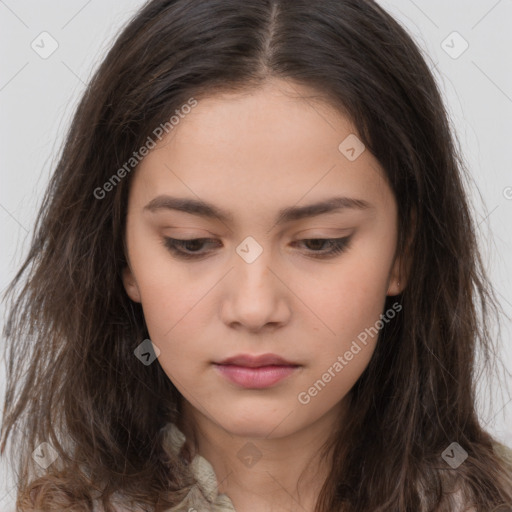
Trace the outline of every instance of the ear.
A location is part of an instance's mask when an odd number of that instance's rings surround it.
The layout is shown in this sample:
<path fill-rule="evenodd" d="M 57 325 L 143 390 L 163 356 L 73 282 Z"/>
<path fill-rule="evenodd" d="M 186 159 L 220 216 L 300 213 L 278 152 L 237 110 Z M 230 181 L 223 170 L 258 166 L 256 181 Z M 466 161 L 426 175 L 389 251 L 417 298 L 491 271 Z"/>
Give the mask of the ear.
<path fill-rule="evenodd" d="M 134 302 L 141 302 L 141 297 L 140 292 L 131 268 L 127 265 L 122 272 L 122 278 L 124 287 L 127 294 Z"/>
<path fill-rule="evenodd" d="M 387 295 L 394 296 L 402 293 L 406 286 L 409 278 L 412 261 L 411 245 L 413 236 L 416 230 L 416 215 L 415 211 L 411 211 L 411 225 L 412 227 L 406 242 L 406 246 L 405 253 L 396 256 L 389 278 L 389 282 Z"/>
<path fill-rule="evenodd" d="M 392 296 L 398 295 L 402 292 L 406 285 L 407 277 L 403 269 L 403 257 L 397 256 L 395 259 L 392 270 L 389 277 L 387 295 Z"/>

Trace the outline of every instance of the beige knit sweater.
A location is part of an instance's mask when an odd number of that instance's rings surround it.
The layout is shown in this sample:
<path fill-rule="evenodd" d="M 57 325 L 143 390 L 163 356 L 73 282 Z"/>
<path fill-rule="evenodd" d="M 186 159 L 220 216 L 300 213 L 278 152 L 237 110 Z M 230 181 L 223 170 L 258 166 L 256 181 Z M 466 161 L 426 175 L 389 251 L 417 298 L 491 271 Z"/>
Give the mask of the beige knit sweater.
<path fill-rule="evenodd" d="M 197 482 L 192 486 L 184 499 L 177 505 L 166 510 L 165 512 L 236 512 L 231 501 L 227 495 L 218 493 L 218 484 L 214 470 L 210 463 L 203 457 L 197 454 L 190 464 L 191 471 Z M 176 455 L 178 455 L 186 439 L 184 435 L 175 424 L 170 423 L 165 426 L 164 440 L 165 446 L 169 449 Z M 127 509 L 120 495 L 115 493 L 113 497 L 114 505 L 116 512 L 145 512 L 139 508 L 131 508 Z M 99 500 L 95 500 L 94 505 L 94 512 L 104 512 L 104 507 L 100 504 Z"/>
<path fill-rule="evenodd" d="M 229 497 L 225 494 L 218 494 L 218 484 L 216 476 L 212 466 L 205 458 L 197 454 L 193 459 L 190 465 L 191 471 L 198 482 L 192 487 L 183 501 L 178 505 L 167 510 L 166 512 L 235 512 L 236 511 Z M 165 441 L 173 452 L 178 455 L 181 448 L 185 442 L 185 436 L 174 423 L 170 423 L 166 431 Z"/>

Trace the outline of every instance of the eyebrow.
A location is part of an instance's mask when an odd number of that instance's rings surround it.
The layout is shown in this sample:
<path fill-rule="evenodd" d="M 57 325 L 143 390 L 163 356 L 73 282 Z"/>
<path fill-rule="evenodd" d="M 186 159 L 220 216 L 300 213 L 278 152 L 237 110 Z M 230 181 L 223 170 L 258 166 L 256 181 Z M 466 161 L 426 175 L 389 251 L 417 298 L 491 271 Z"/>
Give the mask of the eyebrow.
<path fill-rule="evenodd" d="M 361 199 L 345 197 L 333 197 L 322 201 L 307 205 L 298 207 L 294 206 L 285 208 L 280 210 L 277 215 L 275 224 L 282 224 L 314 216 L 351 209 L 361 210 L 374 209 L 373 205 L 366 201 Z M 175 210 L 190 214 L 220 221 L 226 223 L 233 222 L 235 217 L 232 213 L 202 200 L 197 199 L 173 197 L 166 195 L 160 195 L 151 200 L 142 210 L 153 212 L 163 209 Z"/>

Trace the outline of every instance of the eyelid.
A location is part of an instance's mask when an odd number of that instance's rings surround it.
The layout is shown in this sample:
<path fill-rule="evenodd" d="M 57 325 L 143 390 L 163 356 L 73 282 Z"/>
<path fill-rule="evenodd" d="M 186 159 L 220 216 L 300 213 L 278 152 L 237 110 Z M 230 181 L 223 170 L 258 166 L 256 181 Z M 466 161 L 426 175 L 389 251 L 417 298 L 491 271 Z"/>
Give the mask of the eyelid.
<path fill-rule="evenodd" d="M 307 256 L 314 259 L 333 259 L 343 253 L 350 247 L 353 234 L 347 236 L 334 238 L 324 237 L 318 237 L 304 238 L 297 240 L 291 243 L 303 242 L 320 241 L 324 244 L 330 245 L 331 249 L 327 251 L 316 251 L 314 250 L 306 251 Z M 188 243 L 199 242 L 203 244 L 208 243 L 213 243 L 217 244 L 218 240 L 206 237 L 185 239 L 179 239 L 168 237 L 164 237 L 162 241 L 163 245 L 177 258 L 193 261 L 206 258 L 213 251 L 204 252 L 196 251 L 188 252 L 180 248 Z"/>

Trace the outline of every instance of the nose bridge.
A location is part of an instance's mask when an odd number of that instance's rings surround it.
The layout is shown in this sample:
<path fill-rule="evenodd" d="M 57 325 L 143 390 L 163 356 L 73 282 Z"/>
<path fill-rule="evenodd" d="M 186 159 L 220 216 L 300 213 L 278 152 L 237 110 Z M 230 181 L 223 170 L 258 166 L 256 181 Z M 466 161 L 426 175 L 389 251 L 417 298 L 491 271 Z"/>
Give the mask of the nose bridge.
<path fill-rule="evenodd" d="M 279 296 L 283 292 L 278 281 L 272 270 L 271 251 L 265 248 L 252 237 L 247 237 L 236 249 L 234 264 L 229 290 L 225 298 L 227 302 L 224 306 L 225 322 L 242 324 L 254 331 L 270 322 L 277 323 L 284 321 L 286 309 L 281 303 L 283 297 Z"/>
<path fill-rule="evenodd" d="M 272 264 L 271 259 L 271 250 L 262 246 L 253 236 L 248 236 L 240 243 L 236 249 L 237 257 L 235 260 L 235 268 L 236 280 L 241 286 L 245 286 L 251 293 L 262 291 L 268 287 L 269 281 L 275 278 L 269 268 Z"/>

